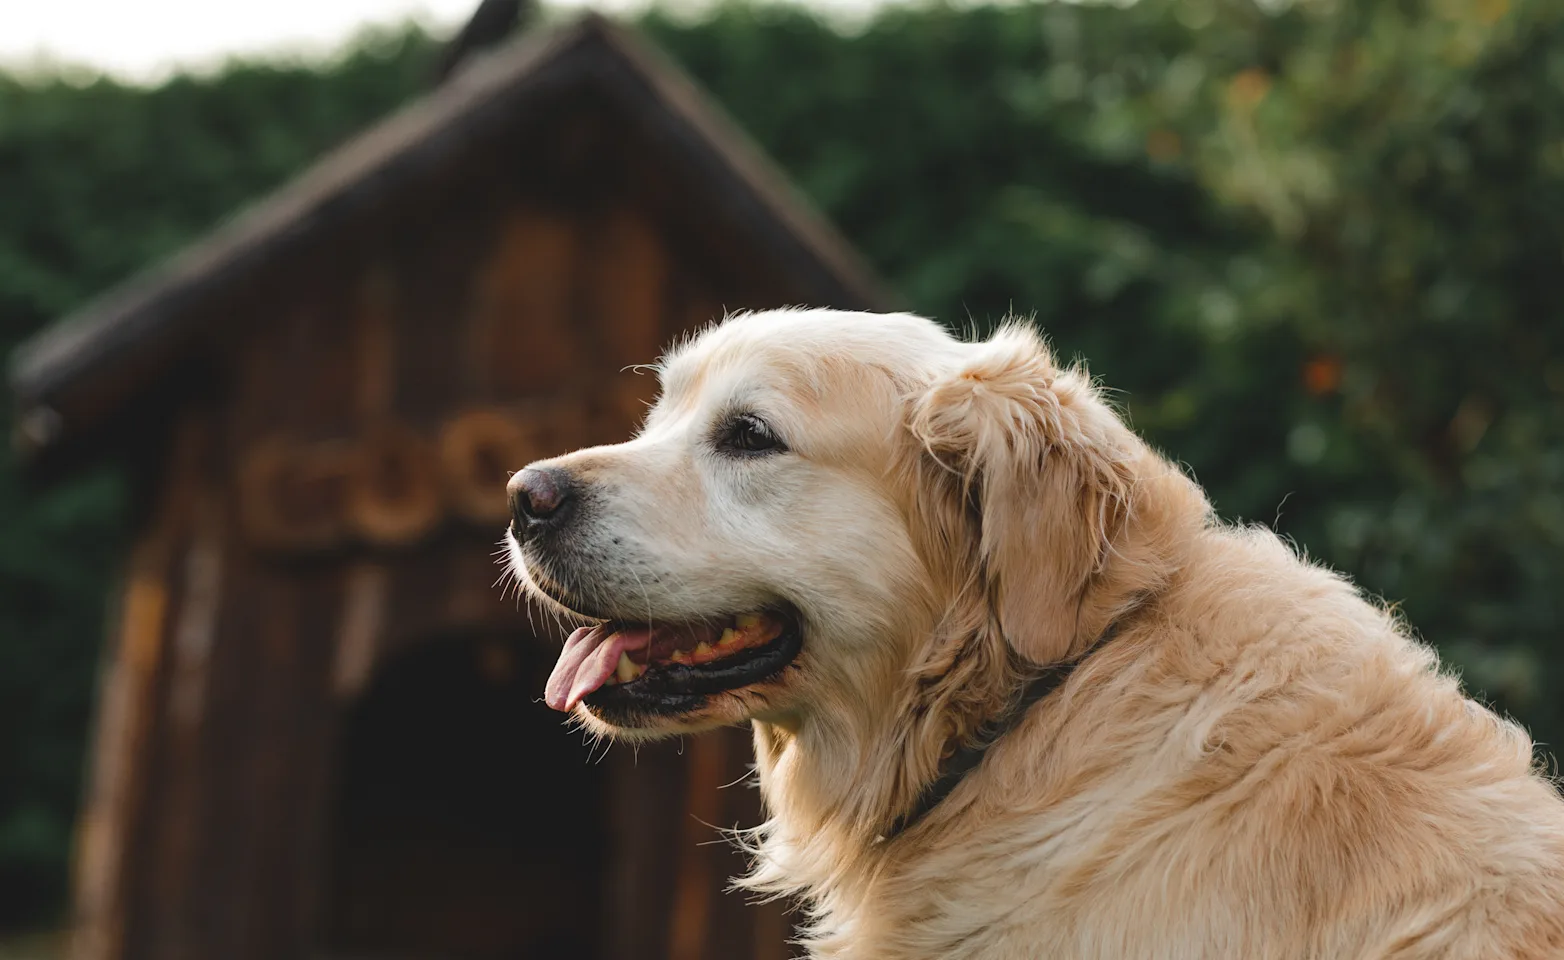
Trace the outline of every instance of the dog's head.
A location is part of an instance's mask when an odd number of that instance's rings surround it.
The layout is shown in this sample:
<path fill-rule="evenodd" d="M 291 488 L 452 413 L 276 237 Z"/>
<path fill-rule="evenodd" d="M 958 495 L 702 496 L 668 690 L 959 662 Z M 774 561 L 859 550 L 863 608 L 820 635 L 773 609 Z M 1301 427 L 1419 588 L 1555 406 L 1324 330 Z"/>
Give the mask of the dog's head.
<path fill-rule="evenodd" d="M 1148 454 L 1078 371 L 1060 369 L 1037 336 L 1022 326 L 1007 327 L 988 341 L 965 344 L 921 317 L 778 310 L 732 317 L 681 348 L 660 364 L 662 394 L 635 438 L 533 464 L 509 482 L 514 518 L 508 537 L 513 568 L 532 595 L 599 623 L 572 634 L 548 684 L 547 702 L 617 736 L 657 736 L 760 718 L 791 730 L 820 717 L 828 727 L 870 713 L 889 716 L 917 696 L 961 699 L 945 680 L 960 673 L 993 685 L 1016 660 L 1050 663 L 1079 650 L 1143 584 L 1144 576 L 1103 577 L 1109 559 L 1137 549 L 1123 535 L 1136 511 L 1137 466 Z M 945 716 L 935 724 L 945 736 L 962 724 Z"/>

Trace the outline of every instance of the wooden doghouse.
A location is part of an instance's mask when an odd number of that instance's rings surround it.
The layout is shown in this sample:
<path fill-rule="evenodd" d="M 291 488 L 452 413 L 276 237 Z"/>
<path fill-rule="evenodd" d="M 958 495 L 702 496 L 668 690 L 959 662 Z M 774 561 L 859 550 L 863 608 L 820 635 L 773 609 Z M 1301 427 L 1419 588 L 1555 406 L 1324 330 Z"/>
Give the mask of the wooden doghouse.
<path fill-rule="evenodd" d="M 538 701 L 560 637 L 495 585 L 507 473 L 540 456 L 626 437 L 655 384 L 624 368 L 654 358 L 669 339 L 730 309 L 799 303 L 864 309 L 886 303 L 873 278 L 687 80 L 625 30 L 593 18 L 533 34 L 484 57 L 191 248 L 39 335 L 12 358 L 20 444 L 44 477 L 92 459 L 118 458 L 134 481 L 134 532 L 107 650 L 77 870 L 76 960 L 244 960 L 248 958 L 785 957 L 786 916 L 722 892 L 742 861 L 709 826 L 754 823 L 758 801 L 742 780 L 750 757 L 745 733 L 596 755 Z"/>

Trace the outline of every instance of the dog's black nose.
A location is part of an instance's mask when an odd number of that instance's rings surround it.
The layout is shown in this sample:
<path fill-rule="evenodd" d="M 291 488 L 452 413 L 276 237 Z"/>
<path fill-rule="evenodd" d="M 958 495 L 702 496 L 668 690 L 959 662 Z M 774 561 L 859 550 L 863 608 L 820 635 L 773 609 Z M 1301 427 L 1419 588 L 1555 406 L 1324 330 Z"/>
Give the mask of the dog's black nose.
<path fill-rule="evenodd" d="M 529 467 L 512 476 L 507 485 L 515 535 L 520 538 L 537 529 L 559 521 L 571 499 L 571 484 L 569 474 L 560 468 L 537 468 Z"/>

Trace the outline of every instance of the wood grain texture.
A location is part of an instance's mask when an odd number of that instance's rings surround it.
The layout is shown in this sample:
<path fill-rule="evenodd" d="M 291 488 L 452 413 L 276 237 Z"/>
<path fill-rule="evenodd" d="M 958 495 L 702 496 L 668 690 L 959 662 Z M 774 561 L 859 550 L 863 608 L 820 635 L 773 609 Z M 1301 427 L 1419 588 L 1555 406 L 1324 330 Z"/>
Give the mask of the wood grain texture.
<path fill-rule="evenodd" d="M 334 660 L 332 674 L 333 695 L 340 700 L 350 701 L 360 695 L 369 682 L 380 652 L 381 639 L 386 629 L 390 572 L 384 564 L 368 562 L 353 564 L 347 571 L 334 642 Z"/>
<path fill-rule="evenodd" d="M 212 702 L 209 685 L 211 663 L 218 641 L 219 621 L 234 544 L 223 495 L 218 457 L 208 455 L 200 468 L 201 482 L 193 494 L 191 526 L 174 570 L 178 578 L 170 655 L 170 678 L 161 707 L 164 715 L 148 800 L 157 813 L 146 828 L 146 841 L 137 872 L 147 943 L 156 943 L 159 954 L 172 960 L 198 960 L 204 952 L 198 940 L 199 928 L 188 923 L 185 911 L 198 884 L 203 831 L 211 826 L 213 814 L 206 776 L 200 762 Z"/>
<path fill-rule="evenodd" d="M 678 870 L 675 881 L 669 951 L 669 960 L 708 960 L 712 957 L 710 937 L 715 898 L 719 895 L 719 878 L 714 875 L 712 858 L 702 846 L 714 839 L 713 825 L 721 819 L 720 777 L 724 766 L 725 738 L 718 736 L 701 736 L 690 740 L 687 749 L 685 803 L 679 831 L 680 843 Z"/>
<path fill-rule="evenodd" d="M 654 223 L 637 209 L 630 207 L 615 209 L 594 224 L 590 259 L 586 271 L 590 280 L 584 290 L 584 310 L 599 343 L 600 359 L 596 364 L 605 371 L 618 372 L 630 366 L 654 362 L 663 347 L 663 319 L 667 315 L 673 265 L 664 242 Z"/>
<path fill-rule="evenodd" d="M 579 222 L 570 217 L 525 210 L 513 214 L 500 230 L 497 241 L 476 276 L 471 298 L 469 365 L 475 390 L 482 396 L 534 397 L 560 388 L 582 368 L 584 356 L 576 325 L 570 321 L 576 314 L 574 299 L 581 243 Z"/>
<path fill-rule="evenodd" d="M 354 304 L 355 345 L 354 366 L 355 409 L 360 421 L 372 421 L 390 412 L 395 404 L 397 360 L 396 317 L 398 310 L 398 298 L 394 272 L 384 264 L 378 264 L 365 270 L 360 280 Z"/>
<path fill-rule="evenodd" d="M 208 423 L 202 418 L 190 415 L 178 426 L 169 462 L 163 470 L 160 503 L 136 539 L 127 565 L 98 713 L 92 769 L 82 818 L 75 869 L 75 911 L 72 960 L 117 960 L 130 955 L 133 922 L 130 899 L 137 857 L 145 845 L 142 830 L 153 763 L 158 706 L 166 676 L 173 569 L 199 487 L 203 456 L 210 442 Z"/>

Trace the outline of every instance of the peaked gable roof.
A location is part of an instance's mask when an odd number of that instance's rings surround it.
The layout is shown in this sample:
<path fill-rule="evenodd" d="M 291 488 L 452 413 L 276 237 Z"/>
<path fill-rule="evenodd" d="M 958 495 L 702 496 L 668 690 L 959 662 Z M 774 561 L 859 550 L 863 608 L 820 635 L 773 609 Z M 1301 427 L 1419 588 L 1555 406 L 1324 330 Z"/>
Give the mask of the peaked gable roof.
<path fill-rule="evenodd" d="M 590 86 L 638 118 L 675 160 L 695 170 L 712 201 L 742 225 L 793 289 L 803 292 L 813 304 L 853 309 L 884 309 L 893 300 L 848 244 L 803 200 L 760 150 L 708 101 L 690 79 L 631 32 L 593 13 L 567 26 L 533 32 L 473 62 L 437 88 L 331 152 L 305 172 L 167 260 L 135 276 L 24 342 L 11 354 L 9 376 L 18 418 L 14 441 L 25 455 L 38 454 L 106 417 L 69 412 L 71 398 L 94 387 L 122 398 L 141 389 L 162 370 L 200 319 L 200 307 L 208 295 L 265 267 L 302 235 L 333 227 L 379 200 L 444 155 L 453 141 L 478 136 L 550 101 L 564 91 Z"/>

